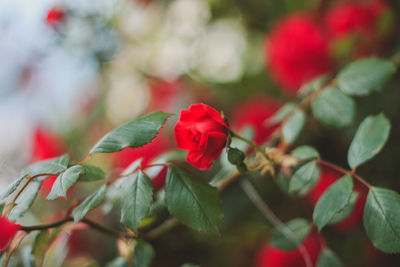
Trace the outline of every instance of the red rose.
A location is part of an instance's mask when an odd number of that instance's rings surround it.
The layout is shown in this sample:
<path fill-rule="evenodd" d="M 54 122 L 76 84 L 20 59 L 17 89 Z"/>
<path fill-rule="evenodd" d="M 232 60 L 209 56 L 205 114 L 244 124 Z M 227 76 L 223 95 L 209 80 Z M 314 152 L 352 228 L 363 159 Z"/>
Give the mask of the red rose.
<path fill-rule="evenodd" d="M 327 40 L 318 25 L 311 16 L 304 14 L 293 14 L 278 22 L 265 41 L 265 46 L 266 58 L 271 74 L 276 81 L 283 86 L 283 89 L 289 93 L 295 93 L 302 84 L 310 80 L 331 70 L 331 60 L 329 55 L 328 44 Z"/>
<path fill-rule="evenodd" d="M 188 150 L 187 159 L 188 162 L 199 169 L 211 169 L 211 163 L 216 160 L 224 148 L 227 140 L 229 127 L 225 122 L 221 115 L 214 109 L 204 104 L 193 104 L 187 109 L 181 111 L 179 119 L 175 127 L 175 140 L 179 149 Z"/>
<path fill-rule="evenodd" d="M 58 25 L 64 18 L 65 16 L 65 12 L 63 9 L 57 8 L 54 8 L 50 9 L 46 17 L 46 23 L 51 26 L 54 27 Z"/>
<path fill-rule="evenodd" d="M 290 251 L 286 251 L 282 250 L 267 244 L 260 250 L 256 256 L 256 261 L 255 266 L 258 267 L 299 267 L 306 266 L 303 256 L 300 252 L 298 248 L 294 250 Z M 320 253 L 324 245 L 322 240 L 317 233 L 312 233 L 304 240 L 302 244 L 309 254 L 312 262 L 314 267 L 315 266 Z"/>
<path fill-rule="evenodd" d="M 278 109 L 280 105 L 278 101 L 267 97 L 262 95 L 258 95 L 249 99 L 235 108 L 232 117 L 232 124 L 234 128 L 240 130 L 248 126 L 252 127 L 254 131 L 254 140 L 256 144 L 261 145 L 268 140 L 272 133 L 277 129 L 278 125 L 268 125 L 265 123 Z"/>
<path fill-rule="evenodd" d="M 0 216 L 0 251 L 4 251 L 8 245 L 14 237 L 21 227 L 20 225 L 10 221 L 6 218 L 2 216 Z"/>
<path fill-rule="evenodd" d="M 343 220 L 339 223 L 334 226 L 337 230 L 344 231 L 348 230 L 353 229 L 361 224 L 363 216 L 363 213 L 367 195 L 367 191 L 358 183 L 354 183 L 354 187 L 353 190 L 359 193 L 359 194 L 352 212 L 347 218 Z M 343 174 L 325 167 L 322 167 L 321 172 L 320 179 L 310 192 L 308 193 L 307 198 L 312 204 L 314 207 L 318 200 L 322 195 L 329 187 L 333 183 L 343 176 Z"/>

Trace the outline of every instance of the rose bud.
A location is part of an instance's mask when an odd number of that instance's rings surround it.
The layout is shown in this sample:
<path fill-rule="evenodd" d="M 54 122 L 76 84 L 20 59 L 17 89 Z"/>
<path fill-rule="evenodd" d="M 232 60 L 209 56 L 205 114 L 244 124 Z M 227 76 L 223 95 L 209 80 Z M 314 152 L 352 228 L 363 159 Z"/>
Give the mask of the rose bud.
<path fill-rule="evenodd" d="M 65 16 L 65 10 L 58 8 L 53 8 L 48 11 L 48 12 L 45 20 L 47 24 L 53 27 L 55 27 L 59 25 L 63 20 Z"/>
<path fill-rule="evenodd" d="M 8 245 L 15 236 L 18 231 L 19 231 L 21 227 L 20 225 L 13 222 L 9 221 L 6 217 L 0 216 L 0 251 L 4 251 Z"/>
<path fill-rule="evenodd" d="M 265 56 L 268 67 L 273 77 L 283 88 L 287 93 L 295 94 L 302 84 L 318 76 L 326 73 L 331 70 L 331 61 L 328 48 L 328 43 L 322 31 L 318 26 L 317 22 L 310 16 L 305 14 L 292 14 L 277 23 L 265 40 Z"/>
<path fill-rule="evenodd" d="M 175 139 L 178 148 L 188 151 L 186 161 L 198 169 L 211 169 L 211 163 L 217 159 L 226 145 L 229 127 L 219 112 L 209 106 L 201 103 L 202 104 L 193 104 L 187 109 L 181 111 L 179 119 L 174 129 Z"/>
<path fill-rule="evenodd" d="M 353 229 L 357 227 L 362 223 L 363 213 L 367 195 L 367 191 L 358 183 L 354 183 L 354 187 L 353 190 L 359 193 L 358 197 L 354 206 L 353 210 L 349 216 L 340 222 L 334 225 L 335 229 L 342 231 L 347 231 Z M 320 177 L 318 181 L 311 191 L 307 195 L 307 200 L 315 207 L 318 200 L 322 195 L 329 187 L 331 185 L 343 176 L 343 174 L 325 167 L 322 167 Z"/>
<path fill-rule="evenodd" d="M 285 251 L 277 248 L 271 245 L 267 244 L 257 253 L 255 263 L 255 267 L 271 267 L 269 266 L 278 267 L 306 267 L 306 264 L 303 255 L 298 248 L 290 251 Z M 309 254 L 311 261 L 313 265 L 311 266 L 316 266 L 317 261 L 320 253 L 324 245 L 322 240 L 317 233 L 312 233 L 304 240 L 302 244 Z"/>
<path fill-rule="evenodd" d="M 232 124 L 236 130 L 241 130 L 246 127 L 252 127 L 254 131 L 254 140 L 256 144 L 261 145 L 269 139 L 271 135 L 278 126 L 279 125 L 268 125 L 265 121 L 273 116 L 278 109 L 280 105 L 278 101 L 268 97 L 261 95 L 256 96 L 252 97 L 243 103 L 234 108 L 232 119 Z"/>

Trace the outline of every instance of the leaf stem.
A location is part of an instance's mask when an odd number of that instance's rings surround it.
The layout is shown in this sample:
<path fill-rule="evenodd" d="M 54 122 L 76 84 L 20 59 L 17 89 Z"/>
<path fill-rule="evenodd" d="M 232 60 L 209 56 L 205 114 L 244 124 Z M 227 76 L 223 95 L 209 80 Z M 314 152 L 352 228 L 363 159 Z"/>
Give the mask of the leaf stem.
<path fill-rule="evenodd" d="M 272 162 L 271 160 L 264 150 L 259 146 L 252 141 L 232 131 L 230 131 L 232 137 L 236 138 L 246 143 L 252 147 L 257 151 L 263 155 L 266 159 Z"/>
<path fill-rule="evenodd" d="M 367 182 L 360 176 L 355 173 L 355 170 L 347 170 L 333 163 L 318 158 L 317 160 L 316 160 L 318 164 L 325 166 L 342 173 L 345 174 L 352 176 L 354 178 L 369 189 L 373 186 L 371 185 Z"/>
<path fill-rule="evenodd" d="M 78 163 L 78 165 L 82 165 L 83 164 L 87 161 L 92 157 L 92 154 L 90 153 Z"/>

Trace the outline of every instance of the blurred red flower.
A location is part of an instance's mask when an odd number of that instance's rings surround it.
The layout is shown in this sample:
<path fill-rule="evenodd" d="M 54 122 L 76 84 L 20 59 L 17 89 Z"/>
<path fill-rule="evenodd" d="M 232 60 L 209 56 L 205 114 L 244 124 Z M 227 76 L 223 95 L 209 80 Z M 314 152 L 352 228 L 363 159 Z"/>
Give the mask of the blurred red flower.
<path fill-rule="evenodd" d="M 330 71 L 332 65 L 328 49 L 328 43 L 323 31 L 319 28 L 317 22 L 309 15 L 296 13 L 288 16 L 279 21 L 265 39 L 265 55 L 268 67 L 273 77 L 283 88 L 287 93 L 294 94 L 302 84 L 318 76 Z"/>
<path fill-rule="evenodd" d="M 359 183 L 355 182 L 353 190 L 359 193 L 359 194 L 352 212 L 347 218 L 338 223 L 334 226 L 337 230 L 344 231 L 350 230 L 356 228 L 362 223 L 363 213 L 367 195 L 367 191 Z M 307 199 L 314 207 L 318 200 L 327 189 L 336 181 L 343 176 L 343 174 L 325 167 L 321 167 L 321 174 L 319 180 L 313 188 L 307 195 Z"/>
<path fill-rule="evenodd" d="M 13 222 L 9 221 L 6 217 L 0 216 L 0 251 L 4 251 L 21 227 L 20 225 Z"/>
<path fill-rule="evenodd" d="M 262 95 L 256 95 L 235 107 L 233 111 L 232 118 L 232 124 L 235 129 L 239 131 L 246 127 L 252 127 L 254 131 L 254 140 L 256 144 L 260 145 L 267 141 L 273 132 L 277 129 L 278 125 L 271 125 L 269 126 L 266 122 L 267 119 L 271 118 L 278 109 L 280 107 L 280 103 L 276 100 Z"/>
<path fill-rule="evenodd" d="M 48 12 L 45 20 L 47 24 L 53 27 L 55 27 L 62 22 L 66 14 L 64 9 L 58 8 L 53 8 L 48 11 Z"/>
<path fill-rule="evenodd" d="M 256 256 L 255 265 L 257 267 L 299 267 L 306 266 L 302 253 L 297 249 L 289 251 L 285 251 L 272 246 L 268 244 L 263 247 L 259 251 Z M 312 262 L 315 267 L 320 253 L 324 246 L 322 239 L 318 233 L 314 232 L 309 235 L 303 242 L 302 244 L 309 254 Z"/>

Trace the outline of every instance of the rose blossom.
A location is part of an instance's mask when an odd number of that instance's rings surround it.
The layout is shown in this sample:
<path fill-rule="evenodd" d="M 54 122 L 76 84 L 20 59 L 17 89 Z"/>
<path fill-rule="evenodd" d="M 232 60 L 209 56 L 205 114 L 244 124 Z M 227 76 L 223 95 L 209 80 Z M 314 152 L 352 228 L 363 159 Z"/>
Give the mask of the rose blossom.
<path fill-rule="evenodd" d="M 221 153 L 225 146 L 227 141 L 229 127 L 226 123 L 221 115 L 214 109 L 207 105 L 200 103 L 202 104 L 192 104 L 189 108 L 181 111 L 179 119 L 175 127 L 175 140 L 179 149 L 188 150 L 186 161 L 199 169 L 211 169 L 211 163 L 216 160 Z"/>
<path fill-rule="evenodd" d="M 0 251 L 4 251 L 8 245 L 14 237 L 21 227 L 20 225 L 13 222 L 9 221 L 6 217 L 0 216 Z"/>

